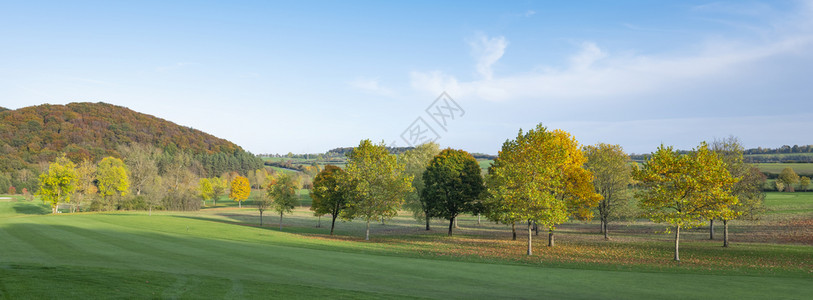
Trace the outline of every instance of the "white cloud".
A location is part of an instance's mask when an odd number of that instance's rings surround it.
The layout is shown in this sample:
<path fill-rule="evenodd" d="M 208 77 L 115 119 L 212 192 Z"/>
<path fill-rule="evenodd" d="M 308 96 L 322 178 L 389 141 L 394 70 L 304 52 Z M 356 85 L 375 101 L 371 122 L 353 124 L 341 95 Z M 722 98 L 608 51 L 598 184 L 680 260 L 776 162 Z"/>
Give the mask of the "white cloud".
<path fill-rule="evenodd" d="M 472 97 L 495 101 L 503 101 L 519 99 L 568 99 L 599 100 L 611 97 L 625 97 L 655 93 L 664 93 L 677 89 L 684 89 L 697 83 L 712 80 L 721 80 L 740 75 L 738 70 L 757 64 L 767 59 L 784 56 L 809 56 L 813 51 L 813 28 L 806 27 L 806 31 L 789 33 L 777 31 L 775 37 L 746 42 L 731 40 L 718 40 L 700 44 L 698 52 L 668 53 L 648 55 L 611 55 L 592 42 L 584 42 L 579 50 L 569 58 L 570 66 L 560 68 L 544 67 L 504 76 L 493 76 L 492 67 L 502 56 L 508 43 L 504 37 L 489 38 L 483 36 L 471 44 L 473 52 L 478 53 L 476 67 L 482 78 L 469 81 L 460 80 L 455 76 L 438 71 L 411 73 L 412 85 L 415 89 L 435 94 L 445 90 L 459 97 Z"/>
<path fill-rule="evenodd" d="M 600 49 L 595 43 L 589 42 L 585 42 L 582 44 L 582 48 L 580 52 L 570 58 L 572 64 L 572 68 L 577 70 L 581 70 L 588 69 L 595 62 L 607 56 L 607 54 Z"/>
<path fill-rule="evenodd" d="M 524 15 L 525 17 L 529 17 L 536 14 L 537 13 L 533 10 L 530 10 L 526 11 Z"/>
<path fill-rule="evenodd" d="M 503 36 L 491 38 L 484 35 L 480 34 L 474 40 L 469 42 L 472 52 L 472 54 L 476 60 L 476 70 L 484 79 L 489 80 L 493 78 L 493 71 L 492 66 L 503 56 L 508 43 Z"/>
<path fill-rule="evenodd" d="M 391 96 L 395 94 L 392 90 L 381 85 L 378 79 L 364 78 L 358 78 L 348 83 L 352 87 L 362 91 L 371 94 L 383 96 Z"/>

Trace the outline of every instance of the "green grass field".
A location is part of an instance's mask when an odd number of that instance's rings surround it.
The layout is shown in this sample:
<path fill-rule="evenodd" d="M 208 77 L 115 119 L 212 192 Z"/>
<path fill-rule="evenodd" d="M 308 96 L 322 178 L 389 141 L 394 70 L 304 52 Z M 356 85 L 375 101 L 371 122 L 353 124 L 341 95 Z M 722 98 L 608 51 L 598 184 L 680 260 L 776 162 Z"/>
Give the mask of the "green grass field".
<path fill-rule="evenodd" d="M 802 192 L 784 193 L 772 192 L 767 194 L 765 201 L 770 213 L 775 214 L 784 214 L 788 215 L 795 214 L 809 214 L 813 215 L 813 192 Z"/>
<path fill-rule="evenodd" d="M 791 167 L 797 174 L 806 175 L 813 174 L 813 163 L 761 163 L 755 165 L 764 173 L 776 174 L 780 174 L 784 168 Z"/>
<path fill-rule="evenodd" d="M 314 228 L 316 220 L 306 208 L 298 208 L 293 215 L 285 215 L 283 232 L 274 229 L 279 218 L 267 213 L 269 227 L 246 226 L 256 224 L 258 215 L 253 208 L 236 209 L 232 205 L 194 212 L 155 212 L 150 217 L 144 212 L 89 213 L 48 215 L 49 209 L 38 202 L 26 202 L 18 197 L 0 200 L 0 298 L 15 299 L 46 298 L 405 298 L 540 298 L 573 299 L 612 298 L 676 299 L 697 298 L 776 299 L 804 299 L 813 293 L 813 247 L 805 245 L 736 242 L 731 249 L 720 248 L 717 242 L 703 241 L 702 230 L 686 233 L 681 264 L 670 262 L 670 236 L 636 232 L 649 226 L 632 223 L 616 225 L 613 242 L 599 241 L 596 233 L 582 230 L 596 227 L 595 223 L 575 223 L 560 229 L 558 246 L 546 249 L 540 237 L 533 257 L 523 256 L 524 242 L 507 239 L 505 226 L 485 222 L 478 226 L 474 216 L 463 217 L 457 237 L 445 237 L 444 222 L 432 222 L 436 229 L 426 234 L 419 223 L 404 215 L 383 224 L 374 224 L 374 239 L 369 242 L 362 241 L 363 222 L 341 222 L 336 237 L 326 236 L 328 218 L 322 218 L 322 228 Z M 809 210 L 807 195 L 796 197 L 770 194 L 769 206 L 782 214 L 801 215 L 798 210 Z M 591 262 L 595 258 L 610 263 Z M 733 226 L 731 231 L 745 230 Z"/>

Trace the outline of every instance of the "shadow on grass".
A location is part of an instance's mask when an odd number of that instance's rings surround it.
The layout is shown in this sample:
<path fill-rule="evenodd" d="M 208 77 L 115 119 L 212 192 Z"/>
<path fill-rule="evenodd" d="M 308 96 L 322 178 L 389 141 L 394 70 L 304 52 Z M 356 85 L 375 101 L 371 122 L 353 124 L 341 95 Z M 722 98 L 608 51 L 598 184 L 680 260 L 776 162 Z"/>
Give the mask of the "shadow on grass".
<path fill-rule="evenodd" d="M 45 205 L 41 204 L 31 203 L 19 202 L 14 204 L 13 208 L 17 214 L 21 214 L 38 215 L 42 215 L 52 213 L 49 207 Z"/>

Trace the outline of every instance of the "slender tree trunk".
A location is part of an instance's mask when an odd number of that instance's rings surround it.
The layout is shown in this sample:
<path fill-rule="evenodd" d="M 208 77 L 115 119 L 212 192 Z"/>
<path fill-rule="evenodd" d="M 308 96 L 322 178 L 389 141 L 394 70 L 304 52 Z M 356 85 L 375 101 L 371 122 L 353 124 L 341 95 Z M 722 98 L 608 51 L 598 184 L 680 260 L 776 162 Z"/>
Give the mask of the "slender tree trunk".
<path fill-rule="evenodd" d="M 339 214 L 333 214 L 332 217 L 332 221 L 331 226 L 330 235 L 333 235 L 335 226 L 335 221 L 338 215 Z"/>
<path fill-rule="evenodd" d="M 608 233 L 608 223 L 606 219 L 602 221 L 603 225 L 604 238 L 605 240 L 609 240 Z"/>
<path fill-rule="evenodd" d="M 282 230 L 282 224 L 283 216 L 283 212 L 280 212 L 280 219 L 279 226 L 279 230 Z"/>
<path fill-rule="evenodd" d="M 553 247 L 555 245 L 554 238 L 554 231 L 551 229 L 549 229 L 549 241 L 548 245 L 549 247 Z"/>
<path fill-rule="evenodd" d="M 723 247 L 727 247 L 729 246 L 728 235 L 728 226 L 727 221 L 729 220 L 723 219 L 724 229 L 724 243 Z"/>
<path fill-rule="evenodd" d="M 481 225 L 481 215 L 482 214 L 478 213 L 478 220 L 477 224 L 478 226 Z"/>
<path fill-rule="evenodd" d="M 530 256 L 532 255 L 532 226 L 533 228 L 532 222 L 529 221 L 528 224 L 528 238 L 527 251 L 527 255 Z"/>
<path fill-rule="evenodd" d="M 213 199 L 213 206 L 216 206 L 216 199 L 217 201 L 216 197 L 214 198 Z"/>
<path fill-rule="evenodd" d="M 240 201 L 242 200 L 238 201 L 238 205 L 240 209 L 242 206 L 241 207 L 242 201 Z"/>
<path fill-rule="evenodd" d="M 535 233 L 535 235 L 539 236 L 539 227 L 537 222 L 535 220 L 533 223 L 533 229 Z"/>
<path fill-rule="evenodd" d="M 317 228 L 321 228 L 321 215 L 318 216 Z"/>
<path fill-rule="evenodd" d="M 605 231 L 605 229 L 604 220 L 602 216 L 600 219 L 600 233 L 604 233 Z"/>
<path fill-rule="evenodd" d="M 714 240 L 714 219 L 710 219 L 709 225 L 710 223 L 709 232 L 709 238 L 710 240 Z"/>
<path fill-rule="evenodd" d="M 453 216 L 450 220 L 449 228 L 448 232 L 448 236 L 452 236 L 453 234 L 453 230 L 455 223 L 456 218 L 454 217 Z"/>
<path fill-rule="evenodd" d="M 512 223 L 512 240 L 516 240 L 517 238 L 517 236 L 515 227 L 515 223 L 516 222 Z"/>
<path fill-rule="evenodd" d="M 149 216 L 151 216 L 152 206 L 149 206 Z"/>
<path fill-rule="evenodd" d="M 429 231 L 430 229 L 430 218 L 427 213 L 425 217 L 425 223 L 426 221 L 425 227 L 426 231 Z"/>
<path fill-rule="evenodd" d="M 263 223 L 263 213 L 264 212 L 260 211 L 260 227 L 262 227 Z"/>
<path fill-rule="evenodd" d="M 674 260 L 679 262 L 680 261 L 679 256 L 679 243 L 680 229 L 680 225 L 678 225 L 676 226 L 675 237 L 675 249 Z"/>
<path fill-rule="evenodd" d="M 61 197 L 61 192 L 57 192 L 57 203 L 55 203 L 52 207 L 52 214 L 56 214 L 58 211 L 58 201 Z"/>
<path fill-rule="evenodd" d="M 454 221 L 454 228 L 459 228 L 458 225 L 457 219 L 455 216 Z"/>
<path fill-rule="evenodd" d="M 370 226 L 369 228 L 370 223 L 369 218 L 366 223 L 366 235 L 365 240 L 368 240 L 369 242 L 369 236 L 370 228 L 369 230 Z"/>

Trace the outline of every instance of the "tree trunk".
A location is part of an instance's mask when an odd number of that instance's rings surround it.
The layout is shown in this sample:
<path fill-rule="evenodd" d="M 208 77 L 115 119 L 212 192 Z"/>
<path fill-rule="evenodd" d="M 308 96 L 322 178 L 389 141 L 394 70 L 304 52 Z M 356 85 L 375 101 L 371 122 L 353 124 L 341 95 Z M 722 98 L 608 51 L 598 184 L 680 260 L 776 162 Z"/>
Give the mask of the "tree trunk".
<path fill-rule="evenodd" d="M 603 225 L 604 238 L 605 240 L 609 240 L 608 233 L 608 225 L 607 220 L 603 220 L 602 223 L 603 223 L 602 227 Z"/>
<path fill-rule="evenodd" d="M 723 219 L 724 229 L 724 243 L 723 247 L 727 247 L 729 246 L 728 235 L 728 227 L 727 220 L 725 219 Z"/>
<path fill-rule="evenodd" d="M 454 218 L 454 228 L 459 228 L 458 225 L 457 218 Z"/>
<path fill-rule="evenodd" d="M 260 211 L 260 227 L 262 227 L 263 223 L 263 213 L 264 212 Z"/>
<path fill-rule="evenodd" d="M 680 229 L 680 225 L 678 225 L 676 226 L 675 237 L 675 249 L 674 260 L 679 262 L 680 261 L 679 256 L 679 241 Z"/>
<path fill-rule="evenodd" d="M 321 226 L 321 215 L 319 215 L 318 218 L 317 224 L 317 228 L 320 228 Z"/>
<path fill-rule="evenodd" d="M 239 208 L 243 207 L 241 206 L 242 202 L 241 199 L 240 201 L 239 199 L 238 204 Z"/>
<path fill-rule="evenodd" d="M 528 225 L 528 238 L 527 251 L 527 255 L 530 256 L 532 255 L 532 228 L 533 226 L 531 222 L 529 220 Z"/>
<path fill-rule="evenodd" d="M 539 232 L 538 228 L 539 228 L 537 223 L 535 220 L 533 223 L 533 229 L 535 233 L 535 235 L 537 235 L 538 237 Z"/>
<path fill-rule="evenodd" d="M 426 224 L 425 227 L 426 227 L 426 231 L 429 231 L 430 229 L 430 218 L 427 213 L 425 219 Z"/>
<path fill-rule="evenodd" d="M 714 240 L 714 219 L 710 219 L 709 235 L 709 239 L 712 240 Z"/>
<path fill-rule="evenodd" d="M 213 206 L 216 206 L 216 198 L 217 197 L 213 198 Z"/>
<path fill-rule="evenodd" d="M 333 235 L 334 231 L 335 223 L 336 217 L 337 219 L 338 214 L 334 214 L 333 216 L 332 214 L 332 221 L 331 226 L 330 235 Z"/>
<path fill-rule="evenodd" d="M 282 230 L 282 226 L 283 214 L 284 213 L 280 212 L 280 219 L 279 226 L 279 230 Z"/>
<path fill-rule="evenodd" d="M 512 240 L 516 240 L 517 238 L 516 230 L 515 227 L 515 223 L 512 223 Z"/>
<path fill-rule="evenodd" d="M 555 243 L 554 240 L 554 231 L 551 229 L 549 229 L 549 241 L 548 245 L 549 247 L 553 247 Z"/>
<path fill-rule="evenodd" d="M 448 232 L 448 236 L 452 236 L 453 234 L 453 229 L 455 226 L 456 228 L 455 223 L 456 218 L 454 217 L 453 216 L 450 220 L 450 222 Z"/>
<path fill-rule="evenodd" d="M 149 209 L 149 216 L 151 216 L 152 206 L 150 206 Z"/>
<path fill-rule="evenodd" d="M 370 229 L 369 225 L 370 223 L 369 218 L 366 223 L 366 235 L 365 240 L 368 240 L 369 242 L 369 235 Z"/>
<path fill-rule="evenodd" d="M 478 213 L 478 222 L 477 224 L 478 226 L 481 225 L 481 215 L 482 214 Z"/>
<path fill-rule="evenodd" d="M 600 233 L 604 233 L 605 232 L 605 228 L 604 221 L 603 217 L 601 218 L 600 219 Z"/>

